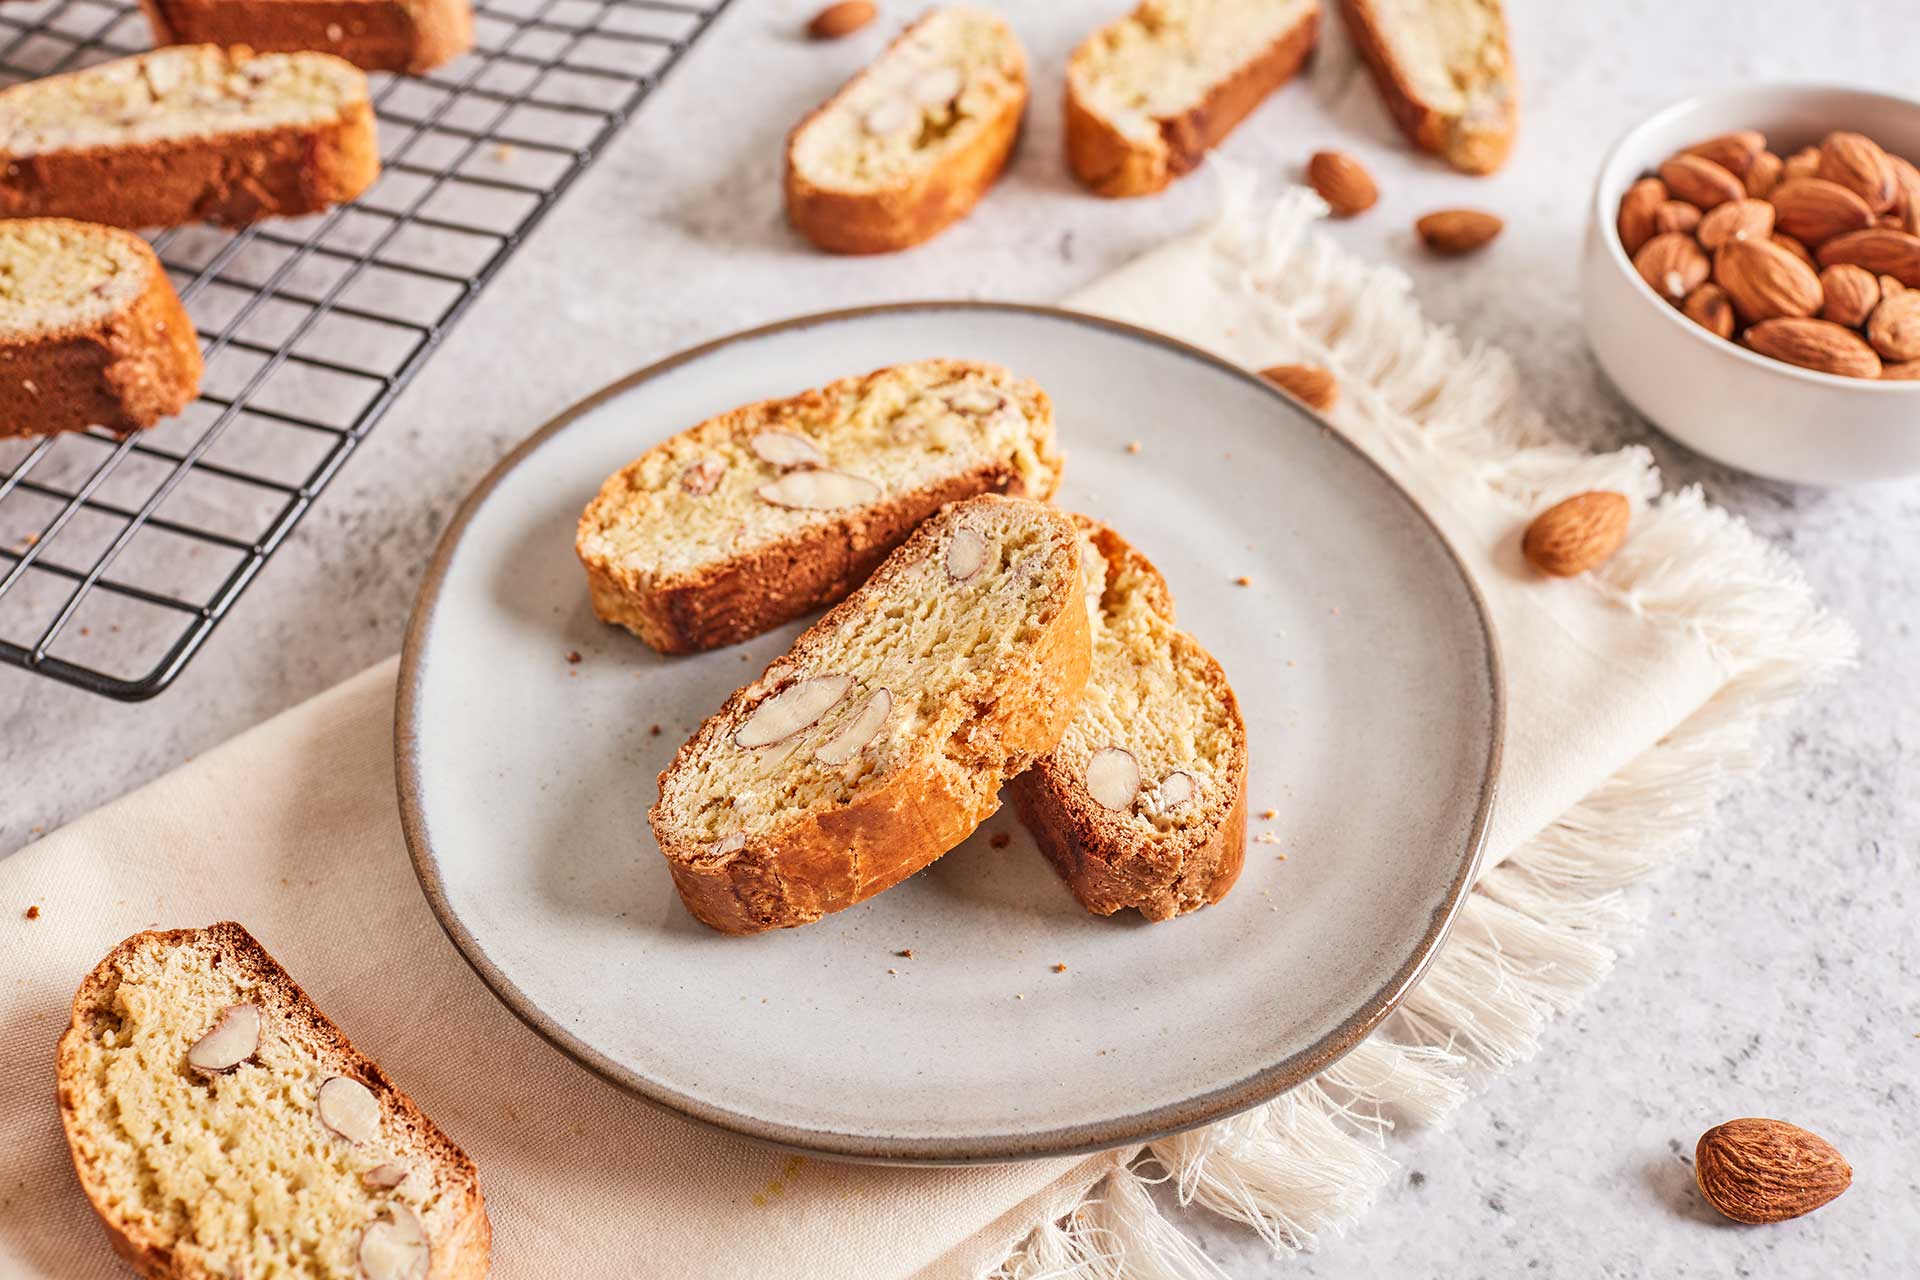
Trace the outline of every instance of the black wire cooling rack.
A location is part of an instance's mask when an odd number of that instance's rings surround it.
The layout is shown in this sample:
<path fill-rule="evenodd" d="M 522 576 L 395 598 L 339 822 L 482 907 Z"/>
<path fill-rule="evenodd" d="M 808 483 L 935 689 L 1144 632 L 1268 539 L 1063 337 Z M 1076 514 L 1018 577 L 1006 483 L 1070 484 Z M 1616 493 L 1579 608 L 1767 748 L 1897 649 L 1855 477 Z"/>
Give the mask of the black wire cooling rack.
<path fill-rule="evenodd" d="M 180 418 L 123 439 L 103 430 L 0 441 L 0 660 L 123 701 L 152 697 L 171 683 L 512 251 L 730 0 L 479 0 L 473 52 L 422 77 L 371 75 L 384 169 L 379 182 L 352 204 L 302 219 L 269 221 L 237 232 L 198 225 L 159 233 L 152 241 L 197 326 L 207 365 L 200 398 Z M 0 7 L 0 86 L 97 63 L 150 47 L 146 21 L 135 6 L 98 0 L 10 0 Z"/>

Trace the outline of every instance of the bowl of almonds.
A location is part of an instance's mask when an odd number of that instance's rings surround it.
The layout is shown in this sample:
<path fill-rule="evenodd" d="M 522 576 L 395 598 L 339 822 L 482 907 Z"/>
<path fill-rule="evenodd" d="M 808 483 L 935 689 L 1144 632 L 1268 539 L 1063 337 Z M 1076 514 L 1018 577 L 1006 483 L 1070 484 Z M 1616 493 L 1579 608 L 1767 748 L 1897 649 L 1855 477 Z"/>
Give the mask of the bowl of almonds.
<path fill-rule="evenodd" d="M 1582 263 L 1588 339 L 1604 371 L 1628 400 L 1669 435 L 1716 459 L 1762 475 L 1803 483 L 1840 484 L 1920 474 L 1920 115 L 1920 101 L 1852 89 L 1783 85 L 1744 88 L 1689 100 L 1662 111 L 1627 134 L 1602 163 Z"/>

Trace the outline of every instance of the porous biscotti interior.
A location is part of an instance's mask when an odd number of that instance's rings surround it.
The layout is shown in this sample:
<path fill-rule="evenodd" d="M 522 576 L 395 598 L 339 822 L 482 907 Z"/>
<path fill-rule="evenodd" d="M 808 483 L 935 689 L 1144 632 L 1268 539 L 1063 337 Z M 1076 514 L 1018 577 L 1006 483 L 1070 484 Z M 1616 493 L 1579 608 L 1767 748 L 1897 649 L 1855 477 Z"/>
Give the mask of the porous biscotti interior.
<path fill-rule="evenodd" d="M 902 766 L 941 754 L 972 717 L 973 708 L 1019 692 L 1008 684 L 1059 609 L 1081 607 L 1073 528 L 1054 509 L 1030 501 L 960 503 L 919 534 L 854 596 L 846 620 L 819 644 L 771 666 L 754 686 L 771 696 L 801 678 L 850 676 L 846 694 L 813 726 L 786 741 L 752 750 L 735 744 L 734 733 L 765 699 L 755 697 L 734 719 L 712 719 L 701 730 L 690 758 L 674 767 L 663 785 L 662 804 L 684 830 L 716 843 L 730 836 L 752 836 L 810 813 L 841 806 Z M 889 715 L 863 751 L 843 766 L 823 763 L 814 754 L 860 714 L 883 688 L 892 702 Z M 980 567 L 967 581 L 955 582 L 947 562 L 954 538 L 973 535 L 985 542 Z"/>
<path fill-rule="evenodd" d="M 90 1022 L 73 1094 L 112 1219 L 128 1225 L 133 1236 L 161 1241 L 192 1274 L 258 1277 L 359 1277 L 356 1252 L 362 1231 L 397 1202 L 414 1211 L 432 1234 L 441 1217 L 459 1207 L 446 1204 L 433 1168 L 406 1133 L 383 1132 L 371 1142 L 352 1143 L 324 1128 L 317 1117 L 317 1090 L 334 1071 L 288 1008 L 204 935 L 182 946 L 152 941 L 124 959 Z M 259 1045 L 254 1057 L 222 1075 L 202 1076 L 187 1065 L 186 1054 L 231 1005 L 251 1002 L 262 1011 Z M 368 1189 L 361 1175 L 391 1161 L 408 1166 L 407 1178 L 395 1190 Z"/>
<path fill-rule="evenodd" d="M 1234 800 L 1229 773 L 1233 756 L 1234 728 L 1209 663 L 1193 643 L 1177 639 L 1177 627 L 1152 605 L 1163 584 L 1136 561 L 1124 555 L 1104 561 L 1090 538 L 1082 542 L 1083 564 L 1090 566 L 1089 580 L 1104 573 L 1105 589 L 1091 603 L 1093 652 L 1091 672 L 1080 707 L 1050 758 L 1067 777 L 1083 780 L 1094 753 L 1113 747 L 1134 755 L 1141 783 L 1129 809 L 1101 810 L 1115 820 L 1128 822 L 1144 838 L 1167 835 L 1217 820 L 1222 806 Z M 1162 797 L 1161 784 L 1176 771 L 1189 774 L 1199 790 L 1190 801 L 1170 806 Z"/>
<path fill-rule="evenodd" d="M 244 48 L 192 45 L 169 47 L 18 85 L 0 94 L 0 153 L 16 157 L 316 124 L 338 118 L 344 104 L 368 98 L 366 75 L 340 58 L 313 52 L 254 54 Z"/>
<path fill-rule="evenodd" d="M 1144 139 L 1158 134 L 1158 120 L 1176 117 L 1201 104 L 1214 87 L 1257 57 L 1317 6 L 1314 0 L 1146 0 L 1130 16 L 1098 30 L 1070 63 L 1069 77 L 1080 103 L 1101 116 L 1127 137 Z"/>
<path fill-rule="evenodd" d="M 1054 470 L 1051 410 L 1038 388 L 996 366 L 933 359 L 894 367 L 871 379 L 849 378 L 824 387 L 819 394 L 769 402 L 720 417 L 665 442 L 609 480 L 585 514 L 579 536 L 579 551 L 645 574 L 665 578 L 729 560 L 809 528 L 845 517 L 846 508 L 792 509 L 767 500 L 759 491 L 782 476 L 784 468 L 755 454 L 752 441 L 763 432 L 791 433 L 808 439 L 825 457 L 824 467 L 873 482 L 875 504 L 990 465 L 1010 461 L 1030 492 L 1049 493 Z M 702 474 L 716 476 L 710 489 L 689 480 Z"/>
<path fill-rule="evenodd" d="M 1441 114 L 1458 117 L 1497 111 L 1505 98 L 1508 64 L 1500 0 L 1368 0 L 1383 43 L 1419 101 Z"/>
<path fill-rule="evenodd" d="M 994 13 L 956 6 L 930 15 L 845 88 L 830 106 L 809 122 L 794 139 L 793 162 L 817 186 L 850 190 L 876 188 L 937 167 L 946 155 L 967 143 L 983 123 L 1000 115 L 1010 100 L 1024 91 L 1025 57 L 1006 22 Z"/>
<path fill-rule="evenodd" d="M 153 259 L 139 239 L 124 231 L 62 219 L 0 220 L 0 338 L 16 339 L 95 326 L 132 303 L 145 290 L 155 270 Z"/>

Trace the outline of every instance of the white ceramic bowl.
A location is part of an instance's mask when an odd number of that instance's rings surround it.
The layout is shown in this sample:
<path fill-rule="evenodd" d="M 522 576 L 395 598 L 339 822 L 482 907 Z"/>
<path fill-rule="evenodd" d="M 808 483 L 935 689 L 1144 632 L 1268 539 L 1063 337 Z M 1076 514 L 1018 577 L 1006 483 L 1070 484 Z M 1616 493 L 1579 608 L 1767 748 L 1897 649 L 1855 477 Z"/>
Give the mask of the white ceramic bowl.
<path fill-rule="evenodd" d="M 1615 227 L 1618 203 L 1626 188 L 1680 148 L 1735 129 L 1760 128 L 1783 157 L 1839 128 L 1865 132 L 1895 152 L 1920 160 L 1920 101 L 1886 94 L 1811 85 L 1780 84 L 1746 87 L 1692 98 L 1664 109 L 1626 134 L 1605 158 L 1596 181 L 1583 256 L 1583 299 L 1588 340 L 1608 377 L 1636 408 L 1669 435 L 1702 453 L 1750 472 L 1793 482 L 1836 485 L 1920 474 L 1920 381 L 1875 382 L 1809 371 L 1755 354 L 1704 330 L 1662 299 L 1641 279 L 1619 242 Z"/>

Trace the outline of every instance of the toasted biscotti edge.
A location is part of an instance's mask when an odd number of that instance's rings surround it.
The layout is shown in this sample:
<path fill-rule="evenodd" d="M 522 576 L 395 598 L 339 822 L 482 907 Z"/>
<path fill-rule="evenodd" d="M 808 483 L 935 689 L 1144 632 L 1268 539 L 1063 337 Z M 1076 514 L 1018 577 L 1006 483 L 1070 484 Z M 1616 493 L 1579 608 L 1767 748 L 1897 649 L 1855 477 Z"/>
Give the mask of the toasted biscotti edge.
<path fill-rule="evenodd" d="M 964 764 L 939 756 L 929 772 L 903 770 L 841 809 L 796 820 L 718 858 L 702 845 L 680 839 L 664 806 L 667 776 L 694 756 L 698 734 L 687 741 L 659 777 L 663 795 L 648 815 L 682 900 L 694 916 L 723 934 L 748 934 L 802 925 L 871 897 L 919 871 L 962 841 L 998 808 L 1000 786 L 1056 744 L 1075 713 L 1089 674 L 1091 656 L 1088 614 L 1071 582 L 1060 608 L 1025 653 L 1026 676 L 1016 682 L 1020 697 L 1001 699 L 957 741 L 979 758 Z M 865 605 L 856 591 L 796 640 L 789 654 L 801 656 Z M 900 564 L 938 552 L 947 525 L 937 517 L 926 522 L 894 554 Z M 739 689 L 711 719 L 727 724 L 745 710 L 758 681 Z M 1013 501 L 987 494 L 945 508 L 942 515 L 974 504 Z M 1068 542 L 1074 584 L 1081 569 L 1077 538 Z"/>
<path fill-rule="evenodd" d="M 473 16 L 469 0 L 140 0 L 157 45 L 205 43 L 248 46 L 259 52 L 315 51 L 332 53 L 364 69 L 420 74 L 454 58 L 472 46 Z"/>
<path fill-rule="evenodd" d="M 1200 104 L 1161 124 L 1159 146 L 1143 145 L 1127 138 L 1109 120 L 1080 101 L 1071 67 L 1091 47 L 1091 36 L 1070 56 L 1065 97 L 1065 144 L 1070 168 L 1082 183 L 1101 196 L 1119 198 L 1154 194 L 1200 165 L 1206 155 L 1270 94 L 1295 75 L 1316 44 L 1321 10 L 1315 5 L 1292 27 L 1236 73 L 1215 85 Z"/>
<path fill-rule="evenodd" d="M 143 240 L 127 236 L 150 265 L 150 275 L 141 293 L 127 306 L 94 326 L 46 333 L 26 340 L 0 341 L 0 436 L 36 435 L 81 430 L 96 425 L 121 433 L 151 427 L 164 417 L 180 412 L 197 396 L 204 365 L 195 330 L 161 264 Z"/>
<path fill-rule="evenodd" d="M 1519 103 L 1503 6 L 1502 11 L 1502 47 L 1506 69 L 1501 113 L 1489 119 L 1468 121 L 1436 110 L 1418 97 L 1409 78 L 1392 54 L 1369 0 L 1341 0 L 1346 26 L 1361 57 L 1369 67 L 1385 105 L 1401 130 L 1418 148 L 1442 157 L 1451 166 L 1470 175 L 1487 175 L 1499 169 L 1508 158 L 1517 132 Z"/>
<path fill-rule="evenodd" d="M 1025 54 L 1021 51 L 1019 90 L 993 119 L 984 121 L 972 141 L 916 180 L 870 192 L 835 191 L 818 186 L 801 172 L 795 157 L 796 142 L 810 124 L 833 106 L 868 69 L 864 67 L 796 125 L 787 138 L 784 182 L 785 202 L 790 224 L 816 246 L 836 253 L 863 255 L 895 252 L 924 242 L 968 214 L 1001 175 L 1017 140 L 1029 96 Z M 882 59 L 934 14 L 930 13 L 904 30 L 873 63 Z"/>
<path fill-rule="evenodd" d="M 1186 632 L 1176 632 L 1171 644 L 1209 670 L 1209 684 L 1228 709 L 1235 732 L 1229 770 L 1232 794 L 1223 818 L 1210 828 L 1189 830 L 1186 838 L 1165 850 L 1177 855 L 1177 868 L 1162 860 L 1139 856 L 1122 828 L 1089 799 L 1082 783 L 1067 776 L 1049 754 L 1014 781 L 1012 789 L 1018 815 L 1069 889 L 1088 911 L 1105 916 L 1133 906 L 1149 921 L 1163 921 L 1221 900 L 1232 888 L 1243 868 L 1246 836 L 1247 738 L 1237 699 L 1218 662 Z M 1148 605 L 1169 624 L 1174 623 L 1173 600 L 1163 576 L 1151 562 L 1110 528 L 1076 515 L 1110 566 L 1128 564 L 1143 576 Z"/>
<path fill-rule="evenodd" d="M 204 937 L 270 992 L 280 1009 L 298 1018 L 335 1052 L 330 1064 L 350 1072 L 383 1096 L 412 1130 L 425 1138 L 442 1168 L 467 1187 L 466 1202 L 454 1228 L 453 1265 L 443 1270 L 437 1263 L 429 1280 L 485 1280 L 490 1264 L 491 1230 L 474 1164 L 371 1059 L 356 1049 L 295 981 L 243 926 L 227 920 L 203 928 L 140 932 L 122 941 L 87 974 L 73 998 L 70 1024 L 57 1047 L 57 1096 L 63 1129 L 81 1188 L 103 1225 L 116 1252 L 148 1280 L 226 1280 L 177 1264 L 165 1244 L 114 1218 L 104 1185 L 92 1174 L 85 1154 L 92 1144 L 76 1111 L 74 1092 L 79 1086 L 77 1061 L 80 1041 L 111 985 L 117 964 L 147 944 L 182 945 Z"/>

